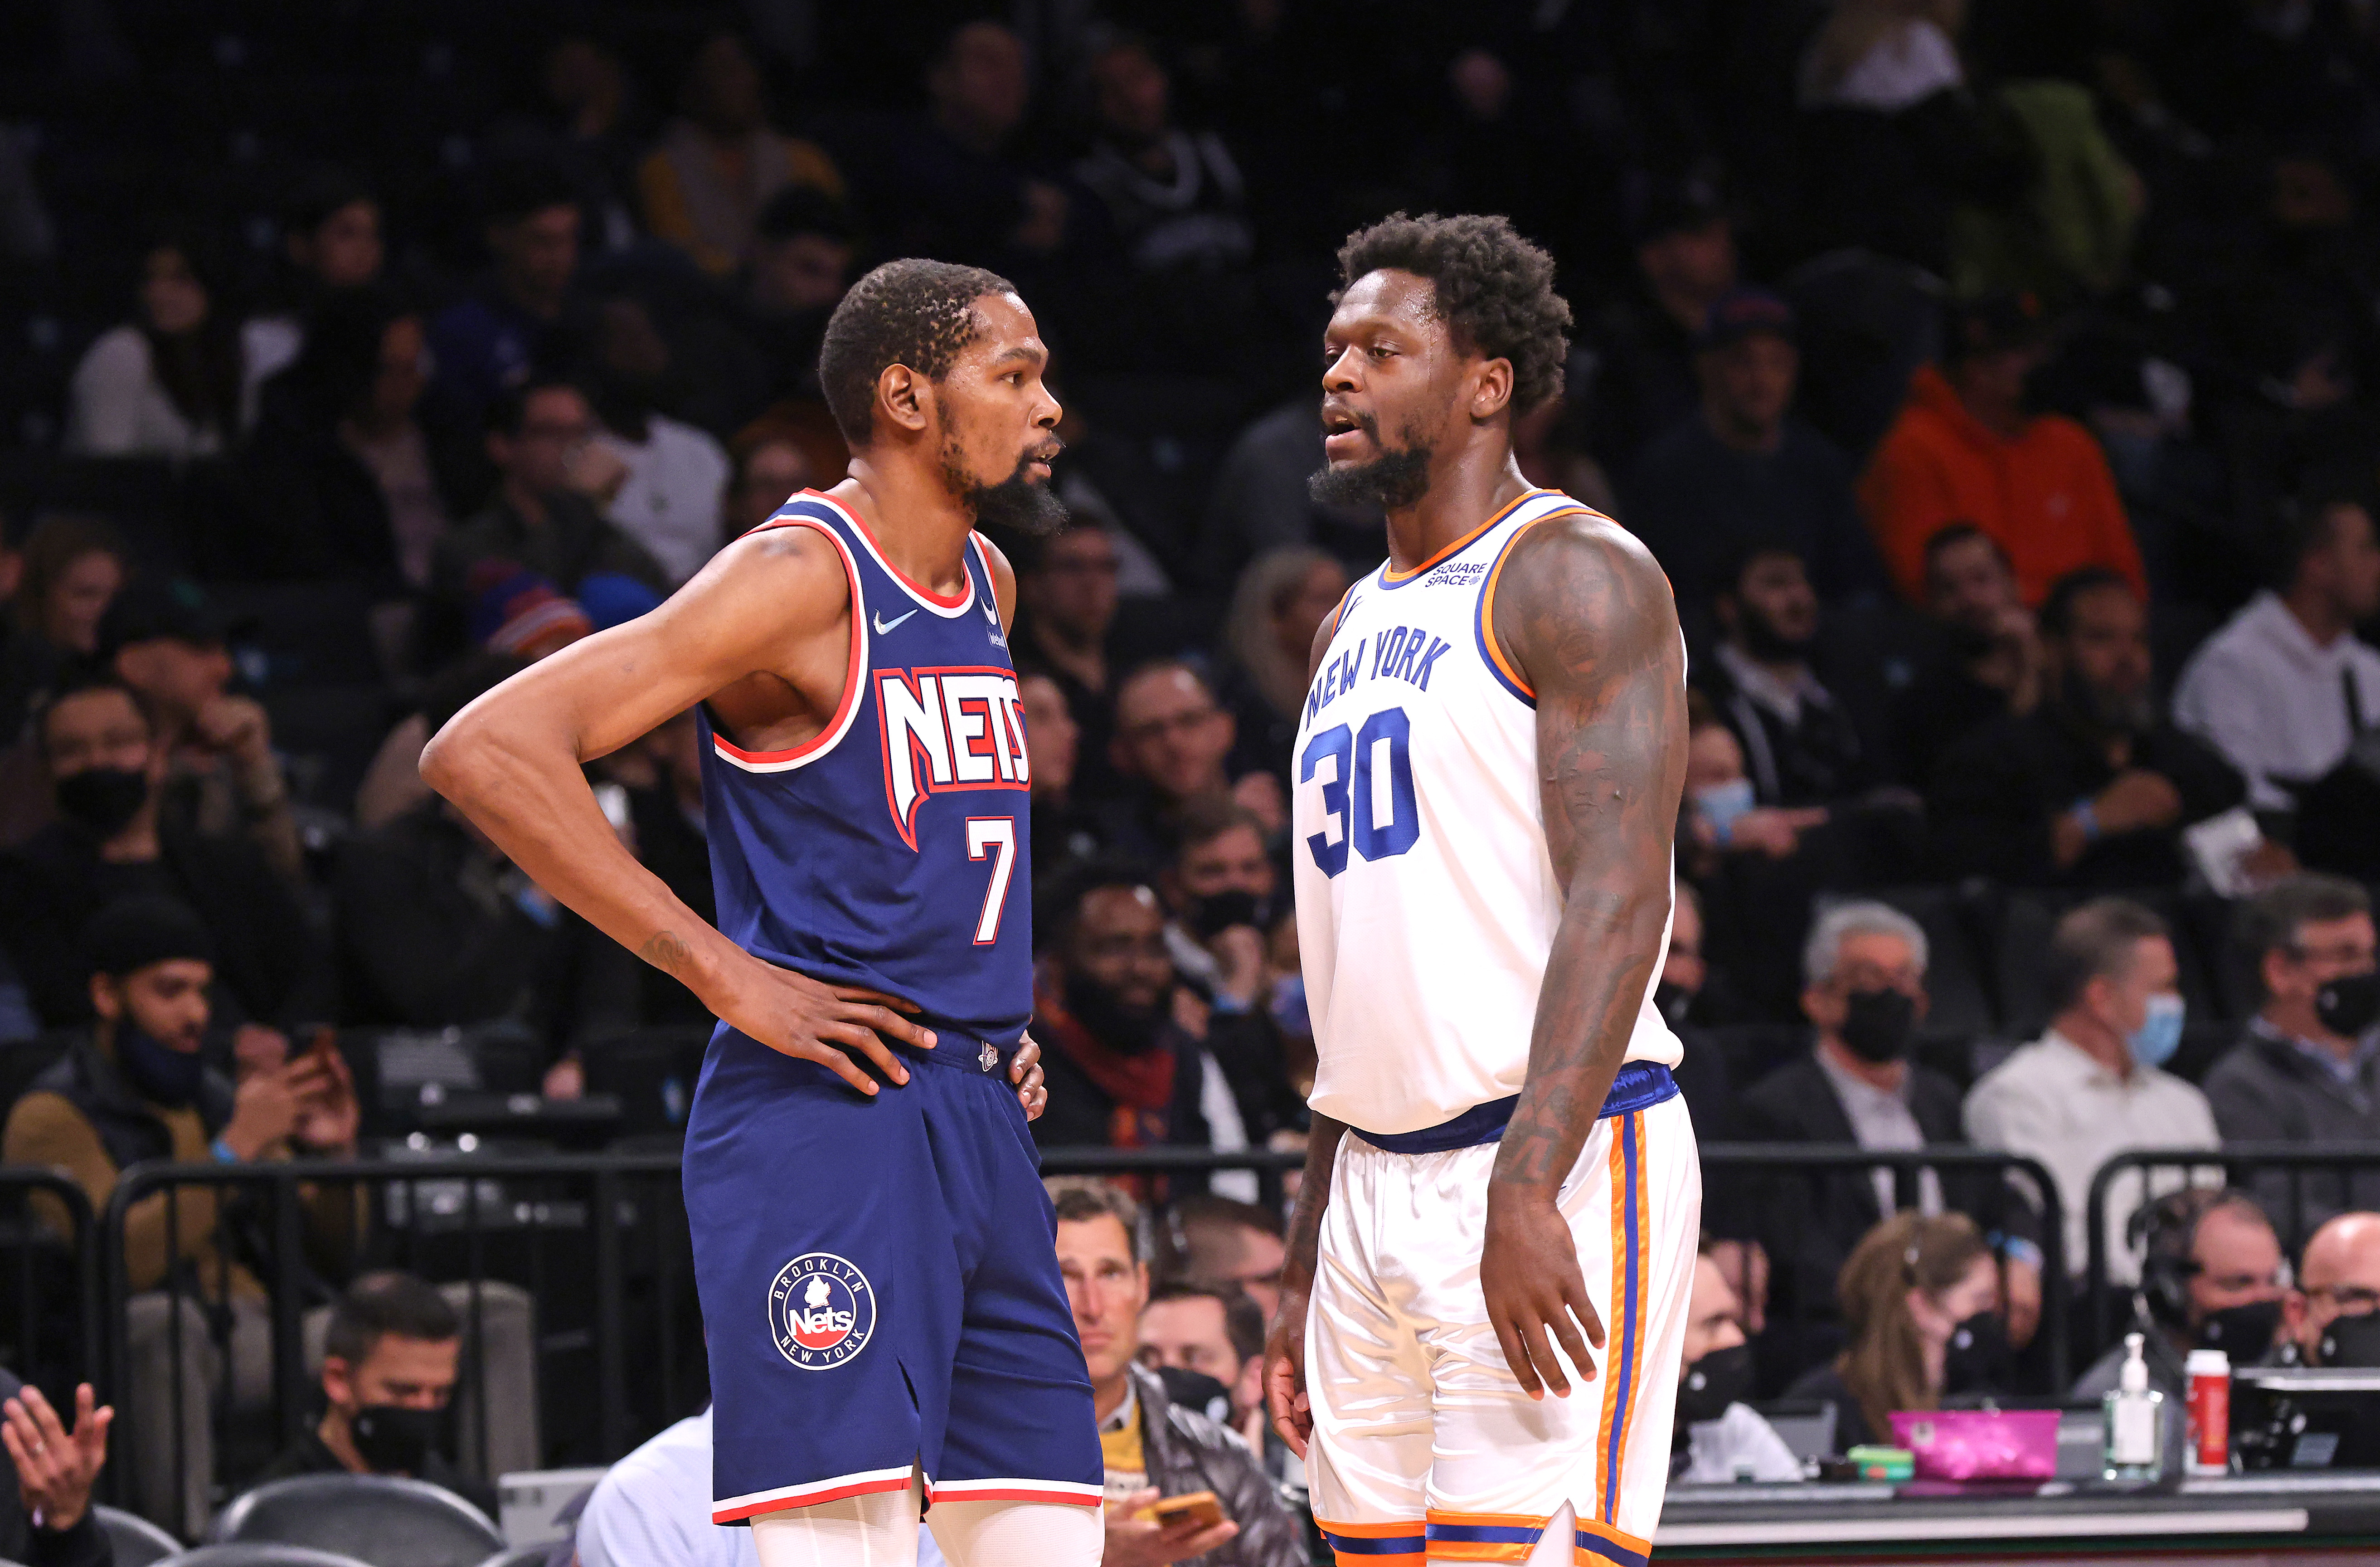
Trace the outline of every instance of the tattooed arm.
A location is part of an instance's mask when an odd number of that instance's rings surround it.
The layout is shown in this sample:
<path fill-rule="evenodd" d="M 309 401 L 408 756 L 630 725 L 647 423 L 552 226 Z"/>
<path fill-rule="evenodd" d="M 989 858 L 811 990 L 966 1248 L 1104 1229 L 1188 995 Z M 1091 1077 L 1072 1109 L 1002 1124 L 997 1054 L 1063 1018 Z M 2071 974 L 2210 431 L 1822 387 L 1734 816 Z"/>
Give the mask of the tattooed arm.
<path fill-rule="evenodd" d="M 772 1049 L 826 1065 L 866 1094 L 877 1087 L 844 1051 L 868 1055 L 897 1084 L 907 1075 L 882 1036 L 929 1047 L 932 1036 L 892 1009 L 906 1004 L 865 990 L 824 984 L 752 957 L 695 914 L 623 846 L 596 803 L 581 764 L 610 753 L 705 698 L 736 715 L 739 738 L 767 750 L 798 745 L 819 731 L 839 699 L 848 663 L 850 594 L 838 552 L 813 529 L 791 527 L 734 542 L 658 610 L 553 654 L 473 701 L 433 737 L 421 760 L 422 776 L 539 885 L 639 956 L 686 983 L 714 1014 Z"/>
<path fill-rule="evenodd" d="M 1672 841 L 1683 780 L 1686 746 L 1682 648 L 1669 584 L 1645 551 L 1614 525 L 1591 518 L 1562 518 L 1531 528 L 1516 543 L 1494 612 L 1497 639 L 1537 697 L 1537 770 L 1548 842 L 1562 906 L 1533 1027 L 1527 1078 L 1491 1174 L 1481 1279 L 1490 1321 L 1517 1379 L 1532 1398 L 1571 1392 L 1553 1343 L 1589 1379 L 1605 1339 L 1557 1199 L 1611 1087 L 1653 977 L 1670 909 Z"/>
<path fill-rule="evenodd" d="M 1303 1461 L 1313 1425 L 1305 1381 L 1305 1331 L 1310 1291 L 1317 1266 L 1320 1229 L 1344 1124 L 1316 1113 L 1311 1116 L 1306 1161 L 1287 1237 L 1279 1307 L 1269 1331 L 1265 1354 L 1264 1385 L 1273 1427 Z M 1344 599 L 1318 629 L 1309 659 L 1309 685 L 1332 640 L 1344 608 Z"/>

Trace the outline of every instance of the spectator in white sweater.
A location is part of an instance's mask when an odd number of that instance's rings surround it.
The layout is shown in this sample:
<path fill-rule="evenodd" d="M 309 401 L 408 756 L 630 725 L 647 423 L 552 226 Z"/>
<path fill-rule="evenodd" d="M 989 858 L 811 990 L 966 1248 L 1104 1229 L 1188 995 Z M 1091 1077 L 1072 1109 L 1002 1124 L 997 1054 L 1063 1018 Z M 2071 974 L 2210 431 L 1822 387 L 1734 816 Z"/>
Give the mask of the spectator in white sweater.
<path fill-rule="evenodd" d="M 2214 745 L 2248 781 L 2250 806 L 2260 810 L 2288 810 L 2295 804 L 2291 785 L 2318 779 L 2340 762 L 2358 731 L 2380 724 L 2380 652 L 2355 636 L 2354 625 L 2380 612 L 2380 543 L 2371 514 L 2354 500 L 2337 498 L 2305 506 L 2288 535 L 2287 561 L 2278 590 L 2260 592 L 2203 645 L 2183 671 L 2173 702 L 2176 723 Z"/>

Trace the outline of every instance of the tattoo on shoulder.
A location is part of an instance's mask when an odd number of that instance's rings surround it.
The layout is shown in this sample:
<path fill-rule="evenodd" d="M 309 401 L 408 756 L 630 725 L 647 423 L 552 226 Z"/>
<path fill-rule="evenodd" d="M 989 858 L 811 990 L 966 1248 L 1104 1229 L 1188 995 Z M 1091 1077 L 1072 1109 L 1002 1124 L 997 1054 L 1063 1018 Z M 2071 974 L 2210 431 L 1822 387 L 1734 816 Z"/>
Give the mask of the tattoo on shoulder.
<path fill-rule="evenodd" d="M 638 956 L 652 966 L 674 976 L 680 975 L 692 954 L 689 945 L 672 931 L 664 929 L 657 932 L 639 948 Z"/>

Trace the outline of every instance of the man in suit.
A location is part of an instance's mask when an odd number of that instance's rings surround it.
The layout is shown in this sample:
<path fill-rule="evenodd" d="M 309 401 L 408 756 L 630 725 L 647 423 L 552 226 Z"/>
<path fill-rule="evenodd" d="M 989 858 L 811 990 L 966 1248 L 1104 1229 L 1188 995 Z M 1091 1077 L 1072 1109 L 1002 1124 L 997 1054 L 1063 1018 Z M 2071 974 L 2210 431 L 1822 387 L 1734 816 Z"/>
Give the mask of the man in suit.
<path fill-rule="evenodd" d="M 1908 1059 L 1916 1028 L 1926 1014 L 1927 937 L 1912 918 L 1881 902 L 1845 902 L 1827 909 L 1815 919 L 1803 954 L 1805 987 L 1801 1002 L 1817 1035 L 1812 1051 L 1753 1085 L 1737 1103 L 1741 1134 L 1749 1141 L 1845 1145 L 1878 1151 L 1961 1144 L 1961 1090 L 1948 1076 Z M 2030 1218 L 1996 1180 L 1942 1176 L 1926 1168 L 1898 1188 L 1889 1169 L 1772 1180 L 1760 1229 L 1773 1266 L 1771 1320 L 1802 1328 L 1832 1317 L 1836 1274 L 1860 1237 L 1900 1207 L 1967 1211 L 1987 1232 L 2002 1229 L 2009 1257 L 2010 1336 L 2022 1344 L 2038 1321 L 2040 1251 Z M 1803 1353 L 1827 1351 L 1822 1335 L 1793 1346 Z"/>

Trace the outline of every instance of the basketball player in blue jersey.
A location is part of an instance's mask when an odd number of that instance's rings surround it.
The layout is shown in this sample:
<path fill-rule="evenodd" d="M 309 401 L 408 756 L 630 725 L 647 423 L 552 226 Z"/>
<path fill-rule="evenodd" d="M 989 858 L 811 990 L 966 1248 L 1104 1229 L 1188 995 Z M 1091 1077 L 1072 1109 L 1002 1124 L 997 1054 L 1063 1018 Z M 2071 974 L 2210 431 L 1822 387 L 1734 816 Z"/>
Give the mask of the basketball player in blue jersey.
<path fill-rule="evenodd" d="M 1606 516 L 1523 478 L 1512 447 L 1512 421 L 1559 393 L 1570 310 L 1552 290 L 1552 261 L 1500 218 L 1398 215 L 1350 237 L 1323 349 L 1324 500 L 1378 502 L 1388 513 L 1388 564 L 1356 584 L 1319 630 L 1293 763 L 1293 845 L 1303 964 L 1318 1051 L 1310 1151 L 1267 1356 L 1268 1401 L 1281 1434 L 1306 1456 L 1317 1521 L 1343 1567 L 1446 1561 L 1644 1565 L 1660 1510 L 1699 1218 L 1700 1182 L 1692 1126 L 1670 1074 L 1680 1046 L 1650 1002 L 1670 919 L 1672 837 L 1686 760 L 1684 655 L 1670 587 L 1647 552 Z"/>
<path fill-rule="evenodd" d="M 700 996 L 719 1019 L 689 1118 L 683 1172 L 715 1403 L 715 1521 L 750 1524 L 761 1567 L 858 1567 L 914 1561 L 921 1507 L 931 1504 L 936 1541 L 956 1567 L 1090 1567 L 1101 1558 L 1103 1470 L 1085 1361 L 1074 1328 L 1026 1119 L 1041 1095 L 1030 1044 L 1029 762 L 1007 641 L 1014 580 L 978 521 L 1047 532 L 1063 520 L 1048 487 L 1059 408 L 1041 381 L 1048 354 L 1010 284 L 978 269 L 902 260 L 863 277 L 831 317 L 819 367 L 827 399 L 854 455 L 843 483 L 797 495 L 652 613 L 539 663 L 459 713 L 424 754 L 423 774 L 545 889 Z M 580 769 L 692 706 L 699 715 L 719 925 L 706 926 L 619 844 Z"/>

